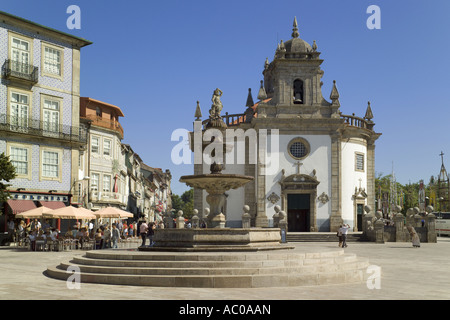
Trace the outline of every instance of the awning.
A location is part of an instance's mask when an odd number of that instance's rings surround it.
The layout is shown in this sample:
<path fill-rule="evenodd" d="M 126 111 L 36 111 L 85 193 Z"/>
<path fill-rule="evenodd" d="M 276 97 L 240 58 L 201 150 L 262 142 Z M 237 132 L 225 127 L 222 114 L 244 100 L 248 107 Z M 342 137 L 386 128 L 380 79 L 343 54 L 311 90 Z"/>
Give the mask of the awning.
<path fill-rule="evenodd" d="M 7 204 L 11 210 L 11 213 L 15 215 L 15 214 L 27 211 L 36 208 L 36 207 L 35 203 L 31 200 L 17 200 L 9 199 L 11 200 L 7 200 Z"/>
<path fill-rule="evenodd" d="M 51 209 L 58 209 L 66 206 L 63 202 L 59 201 L 39 201 L 40 205 Z"/>

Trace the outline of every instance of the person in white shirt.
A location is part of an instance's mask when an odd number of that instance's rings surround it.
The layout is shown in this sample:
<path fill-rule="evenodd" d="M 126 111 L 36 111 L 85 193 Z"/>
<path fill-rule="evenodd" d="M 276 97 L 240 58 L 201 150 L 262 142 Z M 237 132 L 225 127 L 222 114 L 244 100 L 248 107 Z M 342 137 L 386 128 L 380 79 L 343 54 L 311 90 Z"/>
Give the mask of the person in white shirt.
<path fill-rule="evenodd" d="M 350 228 L 351 227 L 347 224 L 343 224 L 341 228 L 339 230 L 342 235 L 342 248 L 349 246 L 346 243 L 346 239 L 348 231 Z"/>

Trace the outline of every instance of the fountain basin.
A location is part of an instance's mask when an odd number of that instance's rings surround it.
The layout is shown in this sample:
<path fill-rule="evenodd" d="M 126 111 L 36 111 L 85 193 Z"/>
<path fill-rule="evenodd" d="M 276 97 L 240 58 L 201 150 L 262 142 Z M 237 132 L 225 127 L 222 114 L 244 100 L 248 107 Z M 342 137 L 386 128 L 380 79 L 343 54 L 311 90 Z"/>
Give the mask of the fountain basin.
<path fill-rule="evenodd" d="M 195 188 L 202 189 L 206 190 L 209 194 L 222 194 L 227 191 L 231 189 L 236 189 L 254 180 L 255 177 L 235 174 L 211 173 L 209 174 L 203 174 L 182 176 L 179 181 L 185 183 L 189 186 Z"/>
<path fill-rule="evenodd" d="M 285 244 L 281 244 L 280 228 L 203 228 L 201 229 L 156 229 L 154 236 L 155 245 L 151 247 L 139 247 L 139 251 L 252 251 L 269 250 L 292 249 L 293 247 Z"/>

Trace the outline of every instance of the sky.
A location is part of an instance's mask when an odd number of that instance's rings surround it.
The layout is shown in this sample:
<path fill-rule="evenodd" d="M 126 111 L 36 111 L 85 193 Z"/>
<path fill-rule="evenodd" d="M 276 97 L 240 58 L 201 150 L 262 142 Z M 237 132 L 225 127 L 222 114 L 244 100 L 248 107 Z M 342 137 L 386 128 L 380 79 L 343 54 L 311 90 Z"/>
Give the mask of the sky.
<path fill-rule="evenodd" d="M 197 99 L 205 117 L 211 105 L 211 97 L 215 87 L 222 90 L 223 113 L 244 113 L 249 87 L 256 103 L 265 60 L 272 61 L 278 41 L 291 39 L 293 19 L 297 17 L 300 37 L 311 44 L 315 39 L 323 61 L 323 96 L 328 101 L 334 79 L 338 87 L 342 113 L 363 117 L 369 100 L 374 115 L 375 131 L 383 134 L 376 142 L 375 172 L 384 176 L 394 172 L 398 182 L 404 184 L 418 182 L 421 178 L 427 183 L 431 176 L 438 176 L 441 165 L 440 152 L 444 153 L 444 163 L 450 170 L 450 107 L 449 103 L 450 45 L 450 0 L 399 0 L 391 1 L 341 0 L 296 1 L 239 0 L 216 1 L 188 0 L 69 1 L 63 0 L 4 0 L 0 5 L 0 10 L 88 40 L 94 43 L 81 49 L 81 96 L 89 97 L 119 106 L 125 115 L 120 121 L 124 129 L 124 143 L 128 143 L 147 165 L 172 171 L 172 192 L 179 195 L 189 188 L 178 181 L 181 175 L 193 174 L 193 165 L 175 165 L 171 158 L 172 149 L 180 142 L 170 140 L 175 129 L 192 130 Z M 77 5 L 81 11 L 80 29 L 68 29 L 67 22 L 71 15 L 66 9 L 71 5 Z M 366 12 L 371 4 L 380 8 L 380 29 L 369 29 L 366 24 L 374 12 Z"/>

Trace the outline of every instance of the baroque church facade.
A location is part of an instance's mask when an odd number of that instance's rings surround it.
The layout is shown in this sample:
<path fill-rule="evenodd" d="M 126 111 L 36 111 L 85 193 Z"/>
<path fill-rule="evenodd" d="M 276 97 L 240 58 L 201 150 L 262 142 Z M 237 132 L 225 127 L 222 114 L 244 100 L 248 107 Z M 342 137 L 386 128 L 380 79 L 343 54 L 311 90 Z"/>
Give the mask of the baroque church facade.
<path fill-rule="evenodd" d="M 258 156 L 256 162 L 249 161 L 255 143 L 246 139 L 246 163 L 225 163 L 224 173 L 241 174 L 254 177 L 253 181 L 236 190 L 230 190 L 227 194 L 228 202 L 223 210 L 227 220 L 227 227 L 242 227 L 243 206 L 248 204 L 253 226 L 264 227 L 273 226 L 273 217 L 280 208 L 286 214 L 289 232 L 323 232 L 334 231 L 343 223 L 347 223 L 356 231 L 360 230 L 365 204 L 375 208 L 375 142 L 381 134 L 374 131 L 373 114 L 369 103 L 364 116 L 344 115 L 340 112 L 339 94 L 335 81 L 328 101 L 323 96 L 321 79 L 324 73 L 321 69 L 322 60 L 315 41 L 312 45 L 301 39 L 295 18 L 291 40 L 279 43 L 272 61 L 266 60 L 257 103 L 253 103 L 250 88 L 246 112 L 236 115 L 222 115 L 228 129 L 242 129 L 245 133 L 267 131 L 267 144 L 258 144 L 257 155 L 270 153 L 275 168 L 268 168 L 269 163 Z M 196 189 L 194 193 L 194 207 L 201 212 L 207 207 L 205 191 Z M 209 173 L 209 164 L 194 164 L 194 174 Z M 209 119 L 202 122 L 206 128 Z"/>

